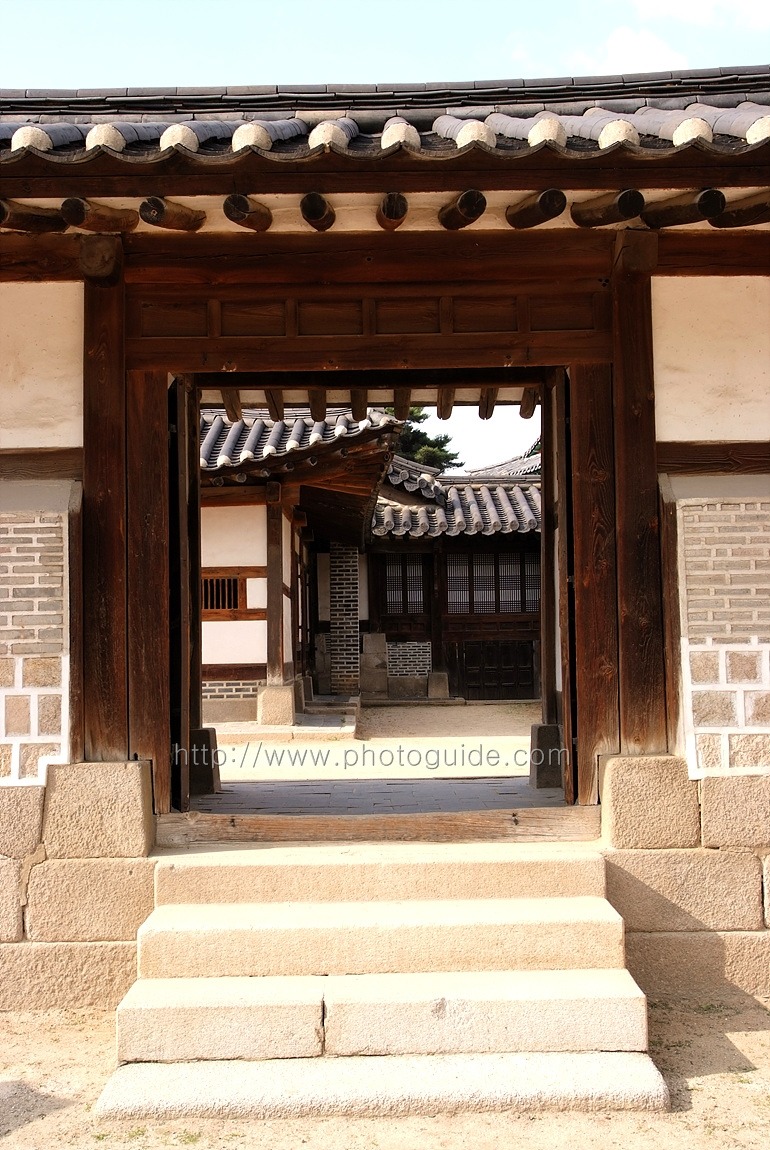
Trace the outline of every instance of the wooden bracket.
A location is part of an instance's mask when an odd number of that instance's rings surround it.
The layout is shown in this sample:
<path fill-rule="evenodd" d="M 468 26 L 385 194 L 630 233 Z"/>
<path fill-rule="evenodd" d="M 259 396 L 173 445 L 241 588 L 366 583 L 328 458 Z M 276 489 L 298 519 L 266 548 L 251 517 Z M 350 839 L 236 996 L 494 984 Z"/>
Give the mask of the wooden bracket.
<path fill-rule="evenodd" d="M 265 484 L 266 503 L 273 504 L 280 503 L 281 499 L 281 482 L 276 480 L 271 480 Z"/>

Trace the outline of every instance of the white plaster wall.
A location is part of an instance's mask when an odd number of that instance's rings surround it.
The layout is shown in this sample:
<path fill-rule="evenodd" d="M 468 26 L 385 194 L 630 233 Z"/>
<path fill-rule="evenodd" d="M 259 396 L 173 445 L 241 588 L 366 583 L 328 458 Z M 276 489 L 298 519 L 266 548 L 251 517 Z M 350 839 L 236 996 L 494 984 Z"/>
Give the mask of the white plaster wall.
<path fill-rule="evenodd" d="M 359 584 L 359 620 L 369 620 L 369 596 L 368 573 L 368 556 L 364 554 L 359 554 L 358 562 Z"/>
<path fill-rule="evenodd" d="M 55 283 L 23 284 L 0 284 L 0 393 L 2 397 L 2 420 L 0 424 L 0 449 L 42 447 L 79 447 L 83 442 L 83 285 L 79 283 Z"/>
<path fill-rule="evenodd" d="M 287 586 L 291 587 L 291 574 L 293 554 L 293 537 L 291 520 L 284 514 L 282 521 L 282 563 L 283 581 Z"/>
<path fill-rule="evenodd" d="M 657 439 L 663 441 L 761 440 L 770 438 L 770 277 L 655 277 L 652 283 L 654 368 Z"/>
<path fill-rule="evenodd" d="M 203 507 L 201 514 L 201 567 L 240 566 L 265 566 L 267 561 L 266 540 L 266 509 L 264 505 L 245 505 L 230 507 Z"/>
<path fill-rule="evenodd" d="M 287 663 L 292 661 L 294 657 L 294 646 L 293 635 L 294 631 L 292 623 L 292 606 L 290 596 L 283 595 L 283 633 L 284 655 L 284 662 Z"/>
<path fill-rule="evenodd" d="M 318 553 L 317 558 L 318 605 L 318 615 L 319 621 L 330 621 L 330 558 L 329 553 Z"/>
<path fill-rule="evenodd" d="M 246 581 L 246 606 L 250 609 L 267 607 L 267 580 L 264 578 L 248 578 Z"/>
<path fill-rule="evenodd" d="M 202 664 L 244 664 L 265 663 L 267 658 L 267 624 L 265 620 L 231 620 L 226 621 L 202 621 Z"/>

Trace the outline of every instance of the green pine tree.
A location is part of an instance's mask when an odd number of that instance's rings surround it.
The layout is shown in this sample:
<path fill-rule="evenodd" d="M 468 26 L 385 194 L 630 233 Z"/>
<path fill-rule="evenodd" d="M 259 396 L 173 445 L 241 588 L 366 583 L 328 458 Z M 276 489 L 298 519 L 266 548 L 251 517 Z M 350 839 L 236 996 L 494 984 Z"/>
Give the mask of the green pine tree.
<path fill-rule="evenodd" d="M 395 447 L 396 454 L 425 466 L 437 468 L 443 471 L 451 467 L 462 467 L 463 463 L 459 459 L 458 453 L 450 450 L 451 436 L 447 434 L 430 436 L 418 426 L 428 418 L 428 414 L 421 405 L 409 408 L 409 414 Z M 389 413 L 393 414 L 393 408 L 388 408 Z"/>

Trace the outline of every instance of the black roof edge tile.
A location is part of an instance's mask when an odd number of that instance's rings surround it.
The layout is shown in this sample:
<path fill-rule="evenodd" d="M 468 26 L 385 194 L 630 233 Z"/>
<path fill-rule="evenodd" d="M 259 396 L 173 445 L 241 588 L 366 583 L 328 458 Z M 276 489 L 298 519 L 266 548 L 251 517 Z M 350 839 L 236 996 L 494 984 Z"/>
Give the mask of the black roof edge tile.
<path fill-rule="evenodd" d="M 697 98 L 693 98 L 692 103 L 696 102 L 719 108 L 725 108 L 729 109 L 734 108 L 745 99 L 745 93 L 730 93 L 707 92 L 697 94 Z M 760 96 L 756 92 L 755 97 Z"/>
<path fill-rule="evenodd" d="M 343 93 L 347 95 L 359 93 L 366 94 L 376 93 L 378 89 L 376 84 L 354 83 L 348 84 L 331 84 L 327 86 L 330 93 Z"/>
<path fill-rule="evenodd" d="M 224 87 L 178 87 L 175 93 L 179 96 L 200 96 L 207 97 L 214 96 L 218 97 L 224 95 L 226 90 Z"/>
<path fill-rule="evenodd" d="M 409 107 L 405 108 L 397 108 L 396 115 L 406 119 L 421 131 L 430 131 L 435 120 L 440 116 L 447 114 L 446 107 Z"/>
<path fill-rule="evenodd" d="M 578 86 L 579 82 L 575 79 L 570 77 L 551 77 L 540 79 L 524 79 L 523 84 L 524 88 L 550 88 L 554 87 L 563 88 L 570 88 Z"/>
<path fill-rule="evenodd" d="M 503 114 L 509 115 L 515 118 L 530 118 L 535 116 L 540 112 L 546 110 L 546 105 L 542 102 L 529 102 L 518 104 L 503 104 L 499 105 L 498 110 Z"/>
<path fill-rule="evenodd" d="M 582 99 L 584 100 L 558 101 L 545 100 L 545 110 L 556 115 L 582 115 L 588 108 L 596 106 L 596 100 L 590 99 Z"/>
<path fill-rule="evenodd" d="M 0 92 L 0 101 L 4 99 L 18 99 L 26 97 L 26 89 L 2 89 Z"/>
<path fill-rule="evenodd" d="M 166 88 L 156 87 L 129 87 L 126 92 L 129 97 L 156 96 L 164 96 L 168 97 L 177 95 L 177 87 Z"/>
<path fill-rule="evenodd" d="M 676 79 L 717 79 L 721 76 L 718 68 L 706 68 L 707 69 L 680 70 L 674 71 L 671 75 Z"/>
<path fill-rule="evenodd" d="M 517 88 L 523 88 L 525 83 L 524 79 L 504 79 L 506 80 L 486 81 L 474 81 L 473 86 L 476 89 L 500 91 L 504 91 Z"/>
<path fill-rule="evenodd" d="M 321 84 L 313 85 L 307 85 L 295 84 L 293 85 L 286 84 L 277 86 L 276 90 L 279 95 L 294 95 L 299 97 L 303 97 L 308 94 L 327 94 L 330 90 L 328 85 Z"/>
<path fill-rule="evenodd" d="M 646 106 L 647 102 L 644 98 L 628 99 L 614 98 L 600 99 L 596 101 L 596 105 L 609 111 L 630 114 Z"/>
<path fill-rule="evenodd" d="M 379 92 L 385 91 L 398 93 L 409 92 L 426 92 L 426 83 L 394 83 L 392 84 L 377 84 L 375 89 Z"/>
<path fill-rule="evenodd" d="M 122 97 L 126 95 L 128 90 L 125 88 L 102 89 L 94 88 L 77 89 L 77 98 L 89 98 L 108 99 L 112 97 Z"/>
<path fill-rule="evenodd" d="M 77 90 L 73 89 L 27 89 L 24 97 L 38 99 L 42 98 L 49 99 L 53 99 L 68 98 L 73 99 L 77 97 Z"/>
<path fill-rule="evenodd" d="M 478 119 L 482 120 L 495 111 L 495 104 L 488 104 L 481 106 L 465 106 L 448 109 L 449 114 L 454 115 L 456 118 L 465 120 L 472 119 Z"/>
<path fill-rule="evenodd" d="M 738 76 L 763 74 L 770 71 L 770 64 L 763 65 L 747 65 L 716 69 L 717 74 L 724 76 L 729 76 L 734 75 Z"/>
<path fill-rule="evenodd" d="M 667 111 L 682 111 L 694 101 L 688 96 L 664 97 L 649 96 L 647 100 L 647 106 L 658 110 Z"/>
<path fill-rule="evenodd" d="M 425 85 L 425 90 L 431 92 L 444 91 L 448 92 L 461 91 L 472 91 L 475 87 L 477 82 L 471 81 L 462 81 L 458 82 L 427 82 Z"/>
<path fill-rule="evenodd" d="M 229 96 L 236 95 L 272 95 L 276 94 L 278 90 L 276 85 L 267 85 L 253 86 L 244 85 L 240 86 L 229 86 L 224 89 L 224 93 Z"/>
<path fill-rule="evenodd" d="M 657 71 L 659 72 L 639 73 L 623 73 L 618 79 L 625 84 L 635 84 L 639 83 L 643 84 L 658 81 L 669 81 L 675 78 L 685 78 L 685 73 L 674 73 L 670 71 Z"/>

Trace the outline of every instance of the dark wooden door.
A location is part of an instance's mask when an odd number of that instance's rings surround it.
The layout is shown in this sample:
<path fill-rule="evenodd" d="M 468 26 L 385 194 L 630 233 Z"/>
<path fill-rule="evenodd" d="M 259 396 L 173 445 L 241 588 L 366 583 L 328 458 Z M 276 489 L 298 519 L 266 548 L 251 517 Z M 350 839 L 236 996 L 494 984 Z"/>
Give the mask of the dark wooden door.
<path fill-rule="evenodd" d="M 451 693 L 472 700 L 528 699 L 535 697 L 535 677 L 532 641 L 483 639 L 459 641 L 447 643 L 445 652 Z"/>

